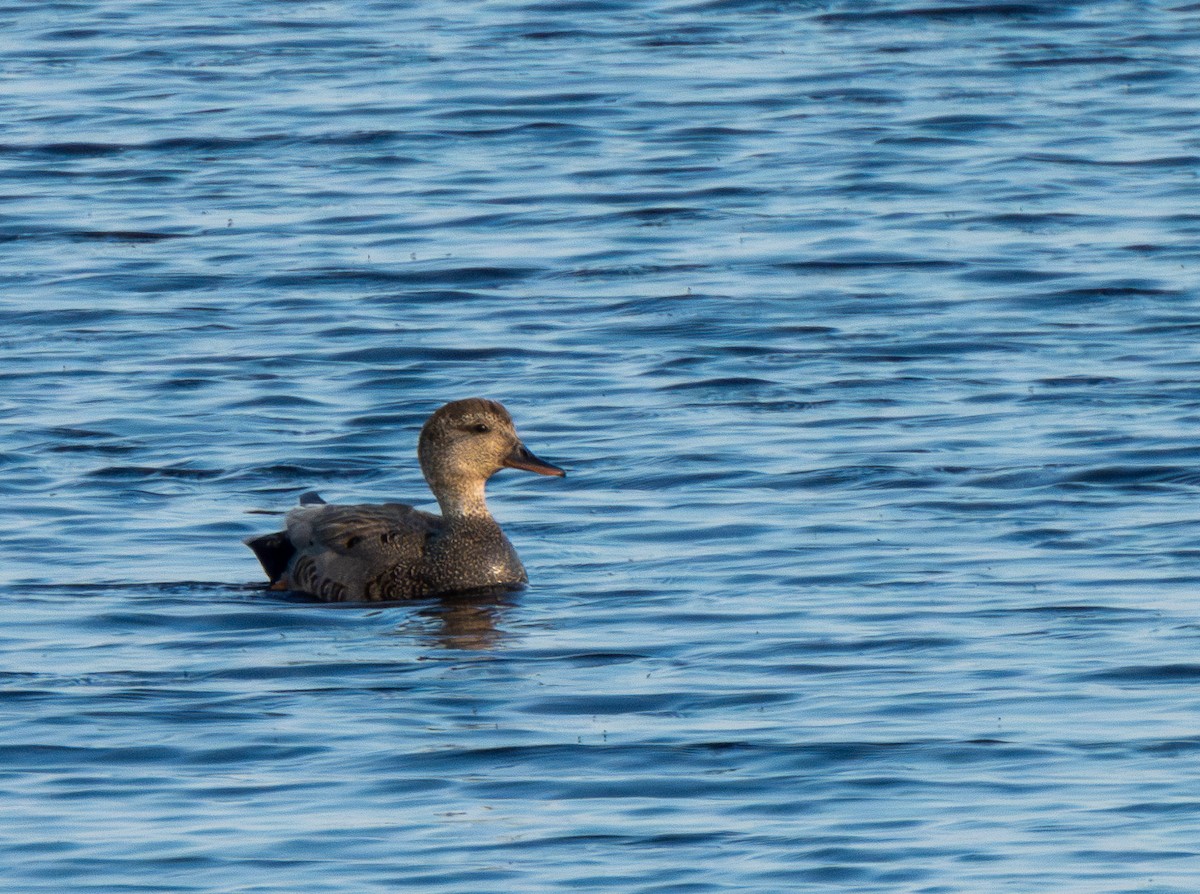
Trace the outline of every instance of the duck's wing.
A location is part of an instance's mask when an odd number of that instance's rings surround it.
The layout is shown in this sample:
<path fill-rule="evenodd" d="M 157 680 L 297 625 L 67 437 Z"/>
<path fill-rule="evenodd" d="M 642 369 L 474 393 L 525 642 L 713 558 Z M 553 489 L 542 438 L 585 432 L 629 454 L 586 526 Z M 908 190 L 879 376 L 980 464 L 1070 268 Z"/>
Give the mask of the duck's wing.
<path fill-rule="evenodd" d="M 303 591 L 327 600 L 354 600 L 402 598 L 410 586 L 414 593 L 420 590 L 420 568 L 429 536 L 441 528 L 441 518 L 402 504 L 391 503 L 374 505 L 308 504 L 293 510 L 287 516 L 286 535 L 296 552 L 284 582 L 288 588 Z"/>
<path fill-rule="evenodd" d="M 370 555 L 381 552 L 391 556 L 402 555 L 416 557 L 422 555 L 426 535 L 440 528 L 441 521 L 439 517 L 402 503 L 354 505 L 323 504 L 305 505 L 291 511 L 287 517 L 287 534 L 297 549 L 316 545 L 349 555 Z"/>

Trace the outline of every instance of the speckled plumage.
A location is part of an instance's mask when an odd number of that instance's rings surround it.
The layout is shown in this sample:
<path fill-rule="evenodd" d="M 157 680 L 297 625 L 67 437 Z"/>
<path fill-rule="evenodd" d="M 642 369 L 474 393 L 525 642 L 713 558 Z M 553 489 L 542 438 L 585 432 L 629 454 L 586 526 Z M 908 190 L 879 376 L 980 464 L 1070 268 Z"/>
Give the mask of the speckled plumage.
<path fill-rule="evenodd" d="M 532 455 L 518 439 L 510 416 L 502 405 L 479 397 L 448 403 L 433 414 L 422 429 L 418 449 L 422 471 L 441 508 L 441 517 L 398 503 L 371 505 L 330 505 L 311 497 L 288 514 L 285 531 L 247 540 L 276 588 L 300 591 L 327 601 L 377 601 L 402 599 L 525 583 L 528 577 L 514 549 L 486 508 L 484 484 L 499 468 L 512 467 L 560 477 L 564 472 Z"/>

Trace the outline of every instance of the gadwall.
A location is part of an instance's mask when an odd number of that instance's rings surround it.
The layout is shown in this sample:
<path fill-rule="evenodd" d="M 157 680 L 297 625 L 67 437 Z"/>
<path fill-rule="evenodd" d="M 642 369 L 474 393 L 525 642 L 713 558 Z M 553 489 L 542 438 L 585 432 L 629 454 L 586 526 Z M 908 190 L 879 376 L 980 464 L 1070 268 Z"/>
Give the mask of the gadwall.
<path fill-rule="evenodd" d="M 398 600 L 492 587 L 514 586 L 527 582 L 527 575 L 514 549 L 489 512 L 485 500 L 486 481 L 501 468 L 517 468 L 545 475 L 563 476 L 565 471 L 534 456 L 518 438 L 510 415 L 502 405 L 479 397 L 451 402 L 437 410 L 422 427 L 417 451 L 422 472 L 442 511 L 441 517 L 401 504 L 331 505 L 310 493 L 301 498 L 301 505 L 287 514 L 285 531 L 246 540 L 276 589 L 303 592 L 327 601 Z"/>

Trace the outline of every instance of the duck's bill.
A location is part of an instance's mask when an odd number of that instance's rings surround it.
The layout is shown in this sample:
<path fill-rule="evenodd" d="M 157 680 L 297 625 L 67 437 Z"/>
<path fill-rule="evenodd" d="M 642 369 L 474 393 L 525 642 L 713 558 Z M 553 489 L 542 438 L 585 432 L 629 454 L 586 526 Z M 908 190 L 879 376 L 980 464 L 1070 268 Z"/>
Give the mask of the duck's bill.
<path fill-rule="evenodd" d="M 540 459 L 530 451 L 522 444 L 518 444 L 503 462 L 506 467 L 524 470 L 544 475 L 560 477 L 566 475 L 564 470 Z"/>

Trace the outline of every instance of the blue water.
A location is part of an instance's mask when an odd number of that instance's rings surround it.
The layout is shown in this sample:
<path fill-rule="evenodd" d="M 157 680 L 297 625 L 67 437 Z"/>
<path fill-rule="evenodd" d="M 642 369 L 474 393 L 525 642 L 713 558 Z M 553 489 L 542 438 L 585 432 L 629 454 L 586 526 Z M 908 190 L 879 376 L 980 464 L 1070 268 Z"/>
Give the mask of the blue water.
<path fill-rule="evenodd" d="M 8 2 L 0 3 L 0 881 L 4 892 L 1045 892 L 1194 892 L 1200 885 L 1200 128 L 1200 5 L 1181 2 L 496 2 Z M 338 500 L 429 501 L 414 456 L 420 422 L 443 401 L 479 393 L 506 402 L 531 449 L 570 470 L 563 481 L 503 472 L 490 500 L 531 574 L 525 592 L 382 607 L 326 607 L 268 591 L 242 537 L 271 530 L 303 490 Z"/>

